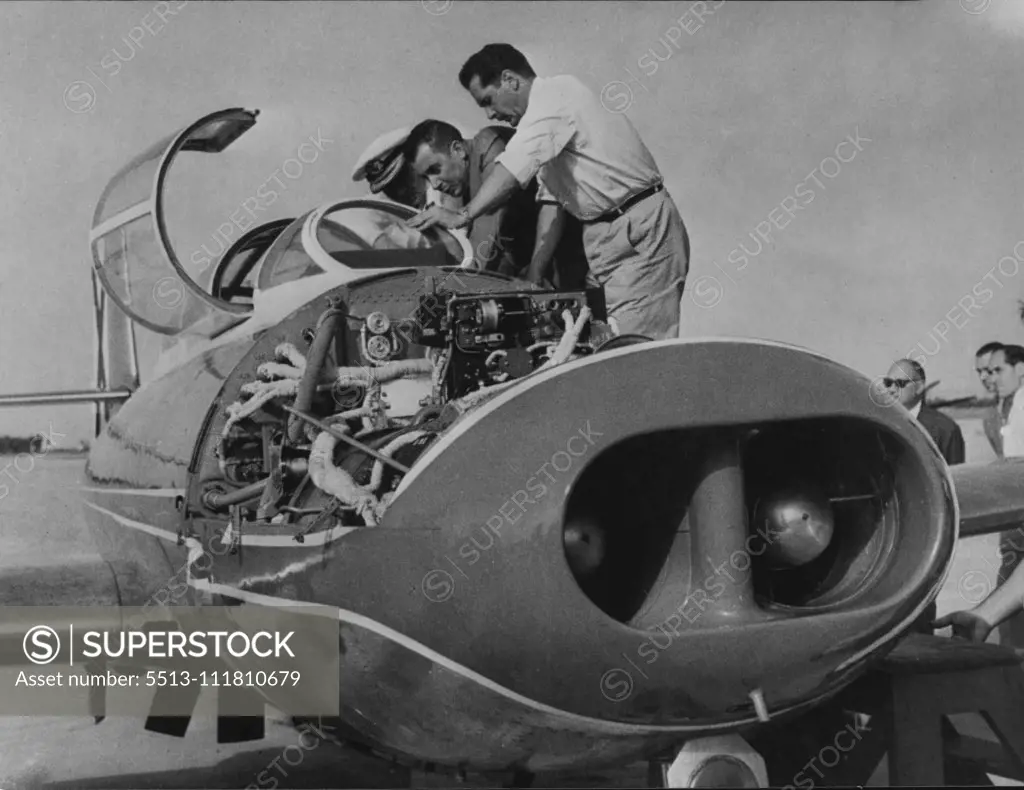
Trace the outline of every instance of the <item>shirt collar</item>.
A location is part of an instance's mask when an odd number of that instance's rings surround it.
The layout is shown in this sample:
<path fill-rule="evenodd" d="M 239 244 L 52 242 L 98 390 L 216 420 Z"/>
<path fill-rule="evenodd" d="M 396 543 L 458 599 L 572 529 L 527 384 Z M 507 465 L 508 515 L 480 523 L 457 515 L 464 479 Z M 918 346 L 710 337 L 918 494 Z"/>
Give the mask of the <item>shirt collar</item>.
<path fill-rule="evenodd" d="M 923 401 L 919 401 L 918 403 L 909 410 L 911 414 L 915 419 L 919 417 L 919 414 L 923 404 Z"/>

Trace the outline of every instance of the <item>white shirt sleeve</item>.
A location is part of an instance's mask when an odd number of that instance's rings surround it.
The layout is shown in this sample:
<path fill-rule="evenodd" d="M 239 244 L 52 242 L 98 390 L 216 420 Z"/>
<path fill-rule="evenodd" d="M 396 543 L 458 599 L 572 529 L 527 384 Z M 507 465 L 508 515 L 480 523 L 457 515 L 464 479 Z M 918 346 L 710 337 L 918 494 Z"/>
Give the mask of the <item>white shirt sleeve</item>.
<path fill-rule="evenodd" d="M 1024 410 L 1019 409 L 1016 400 L 1011 408 L 1006 424 L 1000 430 L 1003 437 L 1003 451 L 1005 458 L 1024 456 L 1024 414 Z"/>
<path fill-rule="evenodd" d="M 537 89 L 548 87 L 535 84 L 528 108 L 503 153 L 496 158 L 516 179 L 523 188 L 535 177 L 542 166 L 556 157 L 572 139 L 576 132 L 574 115 L 564 95 L 558 91 Z"/>

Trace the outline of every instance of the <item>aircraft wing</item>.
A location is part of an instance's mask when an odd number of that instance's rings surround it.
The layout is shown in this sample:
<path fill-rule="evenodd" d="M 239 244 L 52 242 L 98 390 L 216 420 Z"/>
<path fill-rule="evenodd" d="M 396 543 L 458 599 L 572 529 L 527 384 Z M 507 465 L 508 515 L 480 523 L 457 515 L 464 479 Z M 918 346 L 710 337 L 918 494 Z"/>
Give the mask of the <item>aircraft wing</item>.
<path fill-rule="evenodd" d="M 1024 528 L 1024 458 L 1015 458 L 984 464 L 959 465 L 951 468 L 960 511 L 960 537 L 967 537 Z"/>

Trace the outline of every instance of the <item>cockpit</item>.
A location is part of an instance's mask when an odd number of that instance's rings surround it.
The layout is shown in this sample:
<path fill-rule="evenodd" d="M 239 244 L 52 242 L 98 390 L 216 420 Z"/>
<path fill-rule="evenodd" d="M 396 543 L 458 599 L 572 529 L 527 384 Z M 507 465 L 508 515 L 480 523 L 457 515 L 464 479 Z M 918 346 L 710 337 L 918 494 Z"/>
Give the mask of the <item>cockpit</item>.
<path fill-rule="evenodd" d="M 164 214 L 166 175 L 180 152 L 220 153 L 255 124 L 258 111 L 231 109 L 213 113 L 152 146 L 119 171 L 105 189 L 95 211 L 90 238 L 94 267 L 108 294 L 133 320 L 158 334 L 215 336 L 248 319 L 261 293 L 310 276 L 331 273 L 339 283 L 377 272 L 426 267 L 455 267 L 468 264 L 472 257 L 468 243 L 443 229 L 415 231 L 404 222 L 416 213 L 414 209 L 385 201 L 358 199 L 329 203 L 294 219 L 280 219 L 252 227 L 218 258 L 209 284 L 205 287 L 183 267 L 169 238 Z"/>

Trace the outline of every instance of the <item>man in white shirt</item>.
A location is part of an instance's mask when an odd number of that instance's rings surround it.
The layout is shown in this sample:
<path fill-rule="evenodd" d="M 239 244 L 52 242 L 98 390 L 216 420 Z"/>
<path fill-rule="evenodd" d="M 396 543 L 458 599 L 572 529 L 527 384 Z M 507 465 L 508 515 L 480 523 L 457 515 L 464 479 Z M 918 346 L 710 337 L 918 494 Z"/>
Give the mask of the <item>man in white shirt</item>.
<path fill-rule="evenodd" d="M 990 359 L 993 352 L 1001 348 L 1003 344 L 996 342 L 989 342 L 979 348 L 975 355 L 975 370 L 987 394 L 996 397 L 996 403 L 985 411 L 983 419 L 983 430 L 993 450 L 998 457 L 1002 457 L 1002 437 L 1000 431 L 1005 422 L 1005 418 L 1012 404 L 1012 398 L 1008 401 L 998 396 L 992 376 L 990 366 Z"/>
<path fill-rule="evenodd" d="M 491 120 L 502 120 L 517 128 L 491 174 L 461 213 L 432 207 L 410 222 L 417 228 L 439 223 L 449 228 L 462 227 L 506 202 L 515 192 L 537 177 L 539 203 L 537 239 L 529 276 L 537 284 L 545 280 L 568 212 L 583 223 L 583 241 L 591 273 L 604 288 L 608 314 L 622 334 L 637 333 L 657 339 L 678 338 L 680 301 L 688 269 L 689 241 L 683 220 L 666 189 L 654 159 L 625 115 L 606 111 L 597 95 L 573 76 L 538 77 L 521 52 L 507 44 L 489 44 L 468 59 L 458 78 Z"/>
<path fill-rule="evenodd" d="M 1012 399 L 1012 404 L 1007 415 L 1005 423 L 1001 428 L 1003 456 L 1008 458 L 1018 456 L 1024 456 L 1024 398 L 1015 396 L 1024 378 L 1024 348 L 1014 345 L 1006 345 L 991 354 L 988 365 L 991 372 L 991 378 L 994 382 L 997 396 L 1002 400 Z"/>
<path fill-rule="evenodd" d="M 955 634 L 983 643 L 993 628 L 999 626 L 999 643 L 1019 649 L 1024 648 L 1024 618 L 1019 616 L 1024 600 L 1024 564 L 1019 529 L 1001 534 L 1000 547 L 1001 566 L 997 581 L 1006 580 L 984 601 L 972 609 L 948 614 L 935 623 L 935 629 L 952 625 Z M 1017 345 L 1005 345 L 991 352 L 988 367 L 998 397 L 1003 401 L 1012 401 L 1005 423 L 1001 428 L 1003 455 L 1007 458 L 1024 456 L 1024 396 L 1016 397 L 1024 379 L 1024 347 Z"/>

